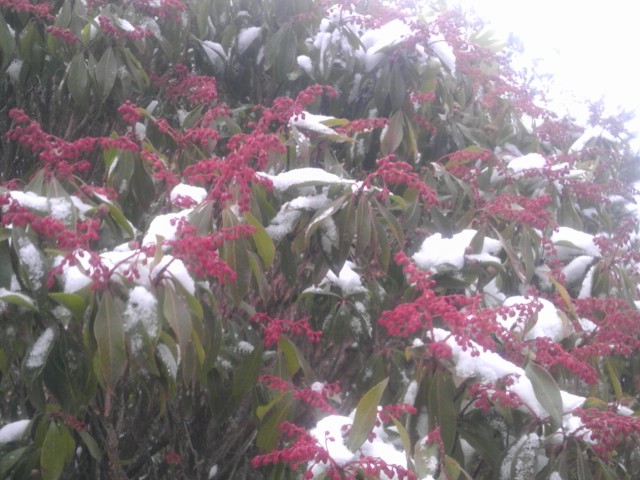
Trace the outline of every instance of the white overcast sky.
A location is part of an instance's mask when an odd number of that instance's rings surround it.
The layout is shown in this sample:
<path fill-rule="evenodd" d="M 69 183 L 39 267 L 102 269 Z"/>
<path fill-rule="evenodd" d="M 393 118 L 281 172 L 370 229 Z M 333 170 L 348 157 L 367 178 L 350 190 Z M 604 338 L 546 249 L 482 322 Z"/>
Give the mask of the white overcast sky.
<path fill-rule="evenodd" d="M 502 34 L 514 33 L 523 43 L 528 57 L 540 60 L 537 64 L 540 70 L 553 74 L 554 94 L 565 105 L 564 110 L 579 118 L 584 115 L 580 110 L 580 100 L 586 98 L 597 100 L 602 98 L 612 111 L 621 106 L 626 110 L 635 111 L 638 117 L 628 126 L 640 135 L 640 3 L 636 0 L 608 0 L 604 1 L 572 0 L 456 0 L 464 5 L 472 8 Z M 639 141 L 633 142 L 636 149 L 640 146 Z"/>

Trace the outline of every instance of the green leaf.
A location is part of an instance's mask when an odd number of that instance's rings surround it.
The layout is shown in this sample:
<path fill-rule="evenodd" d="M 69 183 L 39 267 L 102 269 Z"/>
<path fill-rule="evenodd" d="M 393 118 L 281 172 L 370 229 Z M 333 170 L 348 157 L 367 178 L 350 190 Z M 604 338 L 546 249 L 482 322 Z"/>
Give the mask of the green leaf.
<path fill-rule="evenodd" d="M 17 292 L 12 292 L 7 290 L 3 288 L 0 288 L 0 301 L 21 306 L 27 308 L 32 311 L 38 310 L 32 298 L 24 294 Z"/>
<path fill-rule="evenodd" d="M 163 313 L 169 325 L 173 331 L 180 347 L 180 351 L 184 354 L 187 350 L 191 341 L 192 323 L 188 308 L 184 300 L 176 291 L 173 287 L 167 284 L 164 291 Z"/>
<path fill-rule="evenodd" d="M 11 451 L 5 454 L 0 457 L 0 478 L 12 478 L 7 475 L 18 463 L 30 447 L 22 447 Z"/>
<path fill-rule="evenodd" d="M 440 454 L 438 444 L 426 444 L 423 442 L 417 442 L 415 446 L 413 458 L 416 472 L 418 478 L 428 478 L 428 476 L 436 477 L 435 476 L 439 467 L 438 458 Z M 437 460 L 434 463 L 433 459 Z"/>
<path fill-rule="evenodd" d="M 69 92 L 76 103 L 82 107 L 87 107 L 89 102 L 89 96 L 90 92 L 89 83 L 89 75 L 84 55 L 82 52 L 76 55 L 71 62 L 67 74 L 67 84 Z"/>
<path fill-rule="evenodd" d="M 10 61 L 15 49 L 15 39 L 6 22 L 1 12 L 0 14 L 0 51 L 1 55 L 0 72 L 4 72 Z"/>
<path fill-rule="evenodd" d="M 295 344 L 282 335 L 279 340 L 278 345 L 284 356 L 289 374 L 292 377 L 302 368 L 306 382 L 310 384 L 314 381 L 314 376 L 310 366 Z"/>
<path fill-rule="evenodd" d="M 392 213 L 383 205 L 376 199 L 374 197 L 374 204 L 377 210 L 382 216 L 386 224 L 386 226 L 398 242 L 400 246 L 404 246 L 404 233 L 402 227 L 398 221 Z"/>
<path fill-rule="evenodd" d="M 107 99 L 115 83 L 118 71 L 118 64 L 117 59 L 111 47 L 108 47 L 101 57 L 96 67 L 96 78 L 102 101 Z"/>
<path fill-rule="evenodd" d="M 95 439 L 91 436 L 87 430 L 82 429 L 77 432 L 90 454 L 95 460 L 100 461 L 102 457 L 103 453 L 101 449 L 98 445 Z"/>
<path fill-rule="evenodd" d="M 276 448 L 283 432 L 277 427 L 284 421 L 290 421 L 295 413 L 295 400 L 291 392 L 283 392 L 267 405 L 259 407 L 256 413 L 261 422 L 256 439 L 256 446 L 262 451 L 271 451 Z"/>
<path fill-rule="evenodd" d="M 438 368 L 432 377 L 429 385 L 427 399 L 427 408 L 429 415 L 429 425 L 433 428 L 440 427 L 440 435 L 446 452 L 452 452 L 456 441 L 457 435 L 456 429 L 457 421 L 457 414 L 454 401 L 455 391 L 455 386 L 450 372 L 442 368 Z"/>
<path fill-rule="evenodd" d="M 248 223 L 254 227 L 255 231 L 252 236 L 256 246 L 259 255 L 267 268 L 271 266 L 275 257 L 275 246 L 272 240 L 266 232 L 265 228 L 258 219 L 249 212 L 245 212 L 244 215 Z"/>
<path fill-rule="evenodd" d="M 446 478 L 452 480 L 460 478 L 460 475 L 462 475 L 468 480 L 473 480 L 471 476 L 462 468 L 458 461 L 451 457 L 445 454 L 443 461 L 444 461 L 444 470 L 446 473 Z"/>
<path fill-rule="evenodd" d="M 123 316 L 124 306 L 122 301 L 114 297 L 110 291 L 106 291 L 103 295 L 94 322 L 94 334 L 97 344 L 97 360 L 101 383 L 108 391 L 112 391 L 119 380 L 124 373 L 126 365 L 126 351 L 123 326 Z"/>
<path fill-rule="evenodd" d="M 297 39 L 295 31 L 292 27 L 292 23 L 287 23 L 277 32 L 273 39 L 277 44 L 274 61 L 274 68 L 277 80 L 280 82 L 284 81 L 289 73 L 295 68 L 297 64 L 296 60 L 297 56 Z"/>
<path fill-rule="evenodd" d="M 346 444 L 347 447 L 353 452 L 357 451 L 366 440 L 375 425 L 377 417 L 377 409 L 389 379 L 387 378 L 382 381 L 373 387 L 361 398 L 356 407 L 355 416 Z"/>
<path fill-rule="evenodd" d="M 554 424 L 554 428 L 562 428 L 563 404 L 560 389 L 551 375 L 542 367 L 533 362 L 529 362 L 525 368 L 525 372 L 532 384 L 535 396 L 542 406 L 549 414 Z"/>
<path fill-rule="evenodd" d="M 385 156 L 395 152 L 400 145 L 403 139 L 404 121 L 404 114 L 400 109 L 391 117 L 389 125 L 384 131 L 381 140 L 381 153 Z"/>
<path fill-rule="evenodd" d="M 68 309 L 73 315 L 77 320 L 82 320 L 86 309 L 86 303 L 83 297 L 75 293 L 53 292 L 54 293 L 49 293 L 49 297 Z"/>
<path fill-rule="evenodd" d="M 590 469 L 584 456 L 584 452 L 580 449 L 576 441 L 576 468 L 577 476 L 578 480 L 592 480 L 592 475 Z"/>
<path fill-rule="evenodd" d="M 405 101 L 407 95 L 406 86 L 403 74 L 403 66 L 400 62 L 396 62 L 391 69 L 390 84 L 390 92 L 391 106 L 392 110 L 397 111 L 400 113 Z"/>
<path fill-rule="evenodd" d="M 623 396 L 623 392 L 619 376 L 618 370 L 612 361 L 611 357 L 606 357 L 605 362 L 610 382 L 617 400 L 620 401 Z"/>
<path fill-rule="evenodd" d="M 357 257 L 363 254 L 365 250 L 370 244 L 372 231 L 371 212 L 368 199 L 362 196 L 359 200 L 358 206 L 356 210 L 355 225 L 356 223 L 356 232 L 355 255 Z"/>
<path fill-rule="evenodd" d="M 41 449 L 40 460 L 41 472 L 43 480 L 56 480 L 60 477 L 65 466 L 73 457 L 75 446 L 75 442 L 68 429 L 64 424 L 58 425 L 53 420 L 50 424 Z"/>
<path fill-rule="evenodd" d="M 307 246 L 312 236 L 321 225 L 322 221 L 336 213 L 345 203 L 351 195 L 350 191 L 347 195 L 343 195 L 338 198 L 325 207 L 318 210 L 311 219 L 308 224 L 305 233 L 304 241 Z"/>

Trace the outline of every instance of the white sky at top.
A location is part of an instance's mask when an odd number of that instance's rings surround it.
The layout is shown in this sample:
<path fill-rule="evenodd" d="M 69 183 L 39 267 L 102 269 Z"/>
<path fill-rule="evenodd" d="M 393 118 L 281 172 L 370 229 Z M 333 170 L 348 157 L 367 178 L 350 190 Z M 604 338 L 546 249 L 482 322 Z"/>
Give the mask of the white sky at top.
<path fill-rule="evenodd" d="M 577 0 L 457 0 L 460 4 L 472 9 L 492 25 L 493 29 L 501 35 L 515 34 L 524 44 L 525 54 L 532 63 L 536 60 L 536 67 L 540 73 L 553 74 L 552 91 L 553 108 L 560 113 L 568 113 L 579 119 L 585 115 L 581 107 L 585 98 L 596 100 L 603 98 L 612 113 L 620 107 L 627 111 L 634 111 L 640 116 L 640 29 L 637 22 L 640 17 L 640 2 L 628 0 L 613 0 L 593 2 Z M 640 135 L 640 117 L 629 124 L 629 128 Z"/>

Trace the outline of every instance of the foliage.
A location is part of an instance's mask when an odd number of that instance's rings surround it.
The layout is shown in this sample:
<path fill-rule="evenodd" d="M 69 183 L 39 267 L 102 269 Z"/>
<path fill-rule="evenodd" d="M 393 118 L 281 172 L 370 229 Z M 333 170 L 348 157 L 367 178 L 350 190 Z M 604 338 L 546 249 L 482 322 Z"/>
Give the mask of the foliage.
<path fill-rule="evenodd" d="M 434 3 L 423 8 L 366 0 L 335 5 L 307 0 L 166 0 L 29 2 L 25 0 L 0 0 L 0 119 L 2 168 L 0 194 L 0 393 L 0 478 L 314 478 L 630 478 L 637 469 L 640 426 L 636 415 L 639 375 L 638 244 L 628 137 L 620 120 L 602 117 L 597 104 L 588 130 L 546 111 L 510 67 L 508 52 L 478 23 Z"/>

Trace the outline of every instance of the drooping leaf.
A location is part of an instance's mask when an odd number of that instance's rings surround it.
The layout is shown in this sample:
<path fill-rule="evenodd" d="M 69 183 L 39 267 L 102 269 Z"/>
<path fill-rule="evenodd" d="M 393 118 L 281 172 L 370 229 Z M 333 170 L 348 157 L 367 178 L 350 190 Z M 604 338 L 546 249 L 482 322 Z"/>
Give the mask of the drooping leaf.
<path fill-rule="evenodd" d="M 269 237 L 260 221 L 249 212 L 245 212 L 244 215 L 248 223 L 254 227 L 255 231 L 252 236 L 256 246 L 259 255 L 267 268 L 271 266 L 275 257 L 275 246 L 272 239 Z"/>
<path fill-rule="evenodd" d="M 457 436 L 456 428 L 457 422 L 457 414 L 454 401 L 455 391 L 455 386 L 451 374 L 445 369 L 439 368 L 432 376 L 429 385 L 426 408 L 429 414 L 430 425 L 440 428 L 440 434 L 446 453 L 452 452 Z"/>
<path fill-rule="evenodd" d="M 89 101 L 89 96 L 90 92 L 89 85 L 90 79 L 85 57 L 84 53 L 80 52 L 74 57 L 69 66 L 67 74 L 67 86 L 72 97 L 77 104 L 83 108 L 87 108 Z"/>
<path fill-rule="evenodd" d="M 533 362 L 529 362 L 525 368 L 525 372 L 532 384 L 535 396 L 542 406 L 549 414 L 555 427 L 558 428 L 562 426 L 563 407 L 563 403 L 560 390 L 556 382 L 547 370 Z"/>
<path fill-rule="evenodd" d="M 366 440 L 375 425 L 377 417 L 377 411 L 380 401 L 388 383 L 389 379 L 387 378 L 382 381 L 370 389 L 359 401 L 356 408 L 354 420 L 345 445 L 353 452 L 359 449 Z"/>
<path fill-rule="evenodd" d="M 123 324 L 124 305 L 120 299 L 114 297 L 110 291 L 106 291 L 102 296 L 94 322 L 93 332 L 97 345 L 97 364 L 100 375 L 99 379 L 101 383 L 108 391 L 112 391 L 124 373 L 126 365 L 126 351 Z"/>
<path fill-rule="evenodd" d="M 2 13 L 0 13 L 0 57 L 1 61 L 0 66 L 0 72 L 4 72 L 10 61 L 15 49 L 15 40 L 13 35 L 10 31 Z"/>
<path fill-rule="evenodd" d="M 72 459 L 75 449 L 75 442 L 68 429 L 64 424 L 58 424 L 54 421 L 51 421 L 42 446 L 40 457 L 41 472 L 43 480 L 57 480 L 61 475 L 66 464 Z"/>
<path fill-rule="evenodd" d="M 104 52 L 96 66 L 96 79 L 102 101 L 106 100 L 111 92 L 116 80 L 118 71 L 118 64 L 117 59 L 111 47 L 109 47 Z"/>
<path fill-rule="evenodd" d="M 402 142 L 403 138 L 404 124 L 404 114 L 400 109 L 391 117 L 389 125 L 382 134 L 381 143 L 381 153 L 384 155 L 388 155 L 395 152 Z"/>

